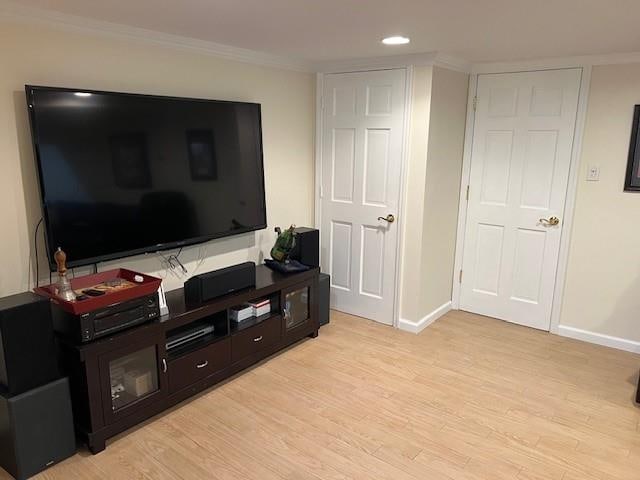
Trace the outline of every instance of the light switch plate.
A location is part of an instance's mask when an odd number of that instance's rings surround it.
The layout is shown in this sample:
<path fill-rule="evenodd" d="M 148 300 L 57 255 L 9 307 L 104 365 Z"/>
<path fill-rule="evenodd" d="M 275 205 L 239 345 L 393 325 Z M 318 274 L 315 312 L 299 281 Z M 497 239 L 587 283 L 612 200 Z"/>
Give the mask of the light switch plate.
<path fill-rule="evenodd" d="M 597 166 L 589 166 L 588 168 L 587 177 L 587 181 L 599 181 L 600 171 L 599 167 Z"/>

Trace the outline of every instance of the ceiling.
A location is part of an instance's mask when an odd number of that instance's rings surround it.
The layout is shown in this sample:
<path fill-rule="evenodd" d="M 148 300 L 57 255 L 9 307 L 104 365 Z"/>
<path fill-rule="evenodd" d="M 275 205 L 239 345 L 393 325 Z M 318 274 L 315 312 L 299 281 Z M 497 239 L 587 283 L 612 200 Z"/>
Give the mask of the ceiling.
<path fill-rule="evenodd" d="M 33 7 L 142 28 L 264 52 L 306 62 L 321 62 L 388 55 L 439 52 L 460 57 L 470 62 L 503 61 L 583 55 L 633 52 L 640 51 L 640 1 L 636 0 L 106 0 L 20 0 L 20 6 Z M 403 46 L 385 46 L 380 43 L 382 37 L 397 34 L 410 36 L 411 44 Z"/>

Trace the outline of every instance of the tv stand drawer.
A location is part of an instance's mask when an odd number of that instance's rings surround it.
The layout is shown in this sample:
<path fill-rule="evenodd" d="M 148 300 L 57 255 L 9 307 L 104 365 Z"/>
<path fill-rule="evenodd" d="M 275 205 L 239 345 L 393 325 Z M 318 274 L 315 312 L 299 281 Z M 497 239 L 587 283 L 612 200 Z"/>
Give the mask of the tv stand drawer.
<path fill-rule="evenodd" d="M 230 338 L 226 338 L 205 347 L 175 359 L 168 363 L 169 394 L 180 390 L 225 368 L 230 364 L 231 352 L 231 342 Z"/>
<path fill-rule="evenodd" d="M 278 314 L 252 327 L 237 333 L 232 336 L 232 364 L 262 350 L 276 343 L 281 338 L 281 330 L 282 320 Z"/>

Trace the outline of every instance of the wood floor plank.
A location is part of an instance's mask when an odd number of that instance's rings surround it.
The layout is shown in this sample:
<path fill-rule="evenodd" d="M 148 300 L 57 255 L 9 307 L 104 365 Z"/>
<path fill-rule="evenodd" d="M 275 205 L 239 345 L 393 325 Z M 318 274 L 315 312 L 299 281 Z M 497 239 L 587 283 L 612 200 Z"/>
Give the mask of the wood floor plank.
<path fill-rule="evenodd" d="M 372 480 L 637 480 L 640 476 L 640 410 L 633 401 L 640 356 L 560 337 L 478 315 L 452 311 L 416 336 L 339 312 L 332 312 L 332 324 L 322 328 L 319 338 L 306 340 L 242 374 L 110 441 L 106 451 L 94 456 L 84 451 L 35 477 L 41 480 L 135 479 L 294 480 Z M 0 480 L 10 478 L 0 471 Z"/>

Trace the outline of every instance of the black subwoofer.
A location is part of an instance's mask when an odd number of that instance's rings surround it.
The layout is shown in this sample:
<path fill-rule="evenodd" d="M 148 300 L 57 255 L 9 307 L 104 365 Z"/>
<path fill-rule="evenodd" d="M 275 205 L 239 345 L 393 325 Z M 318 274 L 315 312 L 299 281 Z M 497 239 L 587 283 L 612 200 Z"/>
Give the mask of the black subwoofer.
<path fill-rule="evenodd" d="M 329 274 L 319 273 L 318 292 L 318 299 L 319 321 L 319 325 L 322 326 L 328 324 L 330 320 L 330 278 Z"/>
<path fill-rule="evenodd" d="M 56 356 L 51 315 L 50 301 L 32 293 L 27 292 L 0 299 L 0 383 L 5 391 L 12 395 L 19 394 L 33 388 L 50 382 L 60 377 Z"/>
<path fill-rule="evenodd" d="M 25 479 L 75 454 L 76 446 L 68 381 L 66 377 L 15 396 L 0 395 L 0 465 L 18 480 Z"/>

